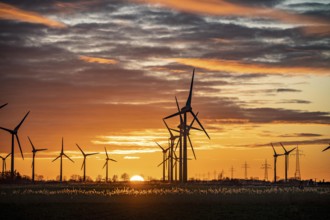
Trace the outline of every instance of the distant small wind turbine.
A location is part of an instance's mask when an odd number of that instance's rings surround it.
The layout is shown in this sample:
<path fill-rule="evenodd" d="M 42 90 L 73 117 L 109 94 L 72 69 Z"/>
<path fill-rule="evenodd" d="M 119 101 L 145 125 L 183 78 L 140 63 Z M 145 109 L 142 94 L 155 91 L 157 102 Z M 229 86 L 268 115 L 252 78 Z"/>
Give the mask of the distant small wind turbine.
<path fill-rule="evenodd" d="M 11 153 L 8 154 L 8 155 L 4 157 L 0 156 L 0 157 L 3 161 L 2 166 L 2 175 L 4 175 L 6 171 L 6 159 L 7 159 L 10 154 L 11 156 Z"/>
<path fill-rule="evenodd" d="M 16 136 L 17 143 L 18 143 L 21 154 L 21 155 L 24 161 L 24 158 L 22 150 L 18 136 L 18 131 L 20 127 L 30 112 L 30 110 L 24 117 L 21 121 L 14 129 L 14 130 L 9 129 L 1 127 L 0 128 L 0 129 L 4 130 L 8 132 L 12 135 L 11 146 L 11 177 L 14 178 L 14 139 Z"/>
<path fill-rule="evenodd" d="M 329 146 L 325 148 L 322 152 L 326 151 L 326 150 L 330 149 L 330 143 Z"/>
<path fill-rule="evenodd" d="M 285 152 L 284 154 L 285 156 L 285 182 L 289 181 L 288 180 L 287 176 L 289 165 L 289 155 L 292 151 L 296 149 L 296 147 L 288 151 L 286 150 L 282 143 L 280 143 L 282 147 Z"/>
<path fill-rule="evenodd" d="M 279 156 L 283 156 L 283 154 L 277 154 L 274 147 L 272 143 L 271 144 L 271 145 L 273 149 L 274 153 L 273 158 L 274 156 L 274 183 L 276 183 L 276 179 L 277 177 L 276 173 L 277 169 L 276 171 L 277 157 Z"/>
<path fill-rule="evenodd" d="M 87 180 L 86 179 L 86 160 L 87 156 L 89 156 L 94 155 L 99 153 L 93 153 L 85 154 L 83 150 L 80 148 L 78 144 L 76 144 L 79 149 L 83 155 L 84 158 L 81 169 L 85 168 L 84 169 L 83 176 L 83 181 Z"/>
<path fill-rule="evenodd" d="M 103 167 L 103 168 L 106 167 L 106 182 L 108 182 L 108 161 L 110 160 L 114 162 L 118 162 L 116 160 L 109 158 L 106 148 L 105 146 L 106 160 L 106 161 Z"/>
<path fill-rule="evenodd" d="M 168 151 L 170 148 L 165 149 L 160 145 L 156 142 L 157 145 L 161 148 L 163 155 L 163 160 L 161 164 L 158 165 L 159 167 L 162 163 L 163 164 L 163 181 L 165 181 L 165 177 L 166 161 L 170 158 L 166 158 L 166 155 Z"/>
<path fill-rule="evenodd" d="M 44 151 L 48 149 L 36 149 L 32 142 L 30 138 L 28 137 L 30 143 L 32 147 L 33 158 L 32 159 L 32 180 L 34 183 L 35 177 L 35 156 L 38 151 Z"/>
<path fill-rule="evenodd" d="M 60 159 L 60 182 L 62 182 L 62 173 L 63 169 L 62 162 L 62 157 L 64 156 L 68 158 L 71 162 L 74 162 L 72 159 L 67 156 L 64 152 L 64 145 L 63 136 L 62 138 L 62 146 L 61 151 L 59 156 L 55 158 L 52 162 L 56 161 L 59 157 Z"/>

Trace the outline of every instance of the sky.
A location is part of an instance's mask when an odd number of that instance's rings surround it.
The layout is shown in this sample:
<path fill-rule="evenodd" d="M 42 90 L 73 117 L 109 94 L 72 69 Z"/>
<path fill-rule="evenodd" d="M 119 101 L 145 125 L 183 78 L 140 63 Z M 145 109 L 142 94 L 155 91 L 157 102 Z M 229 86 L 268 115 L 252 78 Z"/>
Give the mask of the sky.
<path fill-rule="evenodd" d="M 299 146 L 304 155 L 300 157 L 300 171 L 303 179 L 330 180 L 330 151 L 321 152 L 330 142 L 330 3 L 326 0 L 203 0 L 129 0 L 117 1 L 109 0 L 41 1 L 33 0 L 29 1 L 0 1 L 0 105 L 10 103 L 0 110 L 0 126 L 12 129 L 20 122 L 26 113 L 31 111 L 18 132 L 24 153 L 24 161 L 15 142 L 15 167 L 21 174 L 31 176 L 31 147 L 27 139 L 28 135 L 36 147 L 49 149 L 36 155 L 36 173 L 52 180 L 59 174 L 59 161 L 51 162 L 59 153 L 63 136 L 64 150 L 76 163 L 64 159 L 64 175 L 68 178 L 74 174 L 82 175 L 81 166 L 83 159 L 76 143 L 87 153 L 100 152 L 87 159 L 87 175 L 94 178 L 98 175 L 104 176 L 105 146 L 110 156 L 119 162 L 109 164 L 109 176 L 120 175 L 125 172 L 132 176 L 136 174 L 161 179 L 163 169 L 157 166 L 162 160 L 162 153 L 155 141 L 167 148 L 169 134 L 161 119 L 176 111 L 175 95 L 182 107 L 187 100 L 193 68 L 195 68 L 195 81 L 192 102 L 192 106 L 211 138 L 198 131 L 191 131 L 191 137 L 197 158 L 188 162 L 188 178 L 212 178 L 223 170 L 224 176 L 231 177 L 230 168 L 234 167 L 234 178 L 244 178 L 243 163 L 249 164 L 248 177 L 264 179 L 264 170 L 260 168 L 266 159 L 271 166 L 268 175 L 269 180 L 273 180 L 273 152 L 269 143 L 273 143 L 278 153 L 283 153 L 280 143 L 289 149 Z M 5 156 L 10 152 L 11 140 L 9 133 L 0 130 L 0 155 Z M 280 179 L 284 178 L 284 157 L 279 157 L 278 162 L 278 175 Z M 293 177 L 296 169 L 296 157 L 290 156 L 289 177 Z M 168 119 L 170 127 L 175 128 L 179 122 L 178 118 Z M 188 145 L 188 157 L 193 158 L 192 151 Z M 7 170 L 11 166 L 7 158 Z"/>

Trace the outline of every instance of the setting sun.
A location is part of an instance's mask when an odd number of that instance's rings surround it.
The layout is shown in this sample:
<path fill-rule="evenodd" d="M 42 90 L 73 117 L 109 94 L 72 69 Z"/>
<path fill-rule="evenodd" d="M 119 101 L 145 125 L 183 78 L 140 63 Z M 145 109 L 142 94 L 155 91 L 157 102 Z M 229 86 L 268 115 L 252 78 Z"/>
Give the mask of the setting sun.
<path fill-rule="evenodd" d="M 135 182 L 143 182 L 144 180 L 145 179 L 141 176 L 139 175 L 135 175 L 131 177 L 130 180 L 130 181 Z"/>

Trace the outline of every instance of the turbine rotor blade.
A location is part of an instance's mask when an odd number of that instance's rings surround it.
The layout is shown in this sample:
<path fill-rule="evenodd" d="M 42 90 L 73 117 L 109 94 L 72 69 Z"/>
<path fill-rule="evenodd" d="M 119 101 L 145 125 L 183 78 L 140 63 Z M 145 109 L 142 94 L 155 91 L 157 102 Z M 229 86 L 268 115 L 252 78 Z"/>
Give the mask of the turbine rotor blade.
<path fill-rule="evenodd" d="M 35 150 L 35 148 L 31 140 L 30 139 L 28 135 L 28 139 L 33 149 L 34 152 Z"/>
<path fill-rule="evenodd" d="M 176 112 L 178 113 L 175 113 L 164 118 L 163 117 L 164 120 L 170 118 L 175 117 L 173 116 L 181 115 L 181 112 Z"/>
<path fill-rule="evenodd" d="M 63 155 L 64 149 L 64 141 L 62 136 L 62 145 L 61 152 Z"/>
<path fill-rule="evenodd" d="M 209 135 L 208 134 L 201 123 L 200 122 L 198 118 L 196 116 L 193 111 L 190 111 L 190 112 L 194 117 L 198 123 L 199 125 L 202 129 L 208 138 L 210 139 Z"/>
<path fill-rule="evenodd" d="M 57 159 L 61 157 L 61 155 L 60 155 L 53 160 L 51 161 L 53 162 L 57 160 Z"/>
<path fill-rule="evenodd" d="M 168 126 L 164 118 L 163 121 L 169 132 L 171 137 L 173 136 L 173 134 L 169 127 Z"/>
<path fill-rule="evenodd" d="M 104 169 L 105 165 L 106 166 L 108 162 L 107 159 L 102 169 Z"/>
<path fill-rule="evenodd" d="M 167 161 L 169 158 L 168 158 L 164 160 L 157 166 L 158 167 Z"/>
<path fill-rule="evenodd" d="M 17 131 L 20 127 L 30 112 L 29 110 L 28 112 L 21 121 L 15 128 L 16 129 L 13 129 Z"/>
<path fill-rule="evenodd" d="M 116 160 L 109 158 L 109 160 L 110 160 L 114 162 L 118 162 Z"/>
<path fill-rule="evenodd" d="M 84 156 L 85 156 L 85 154 L 78 144 L 76 144 L 76 145 Z"/>
<path fill-rule="evenodd" d="M 18 143 L 21 155 L 24 161 L 24 158 L 21 146 L 19 139 L 17 134 L 15 135 L 16 137 L 16 139 Z"/>
<path fill-rule="evenodd" d="M 186 104 L 186 106 L 189 106 L 190 108 L 191 104 L 192 96 L 193 84 L 194 80 L 195 68 L 193 69 L 193 73 L 191 82 L 189 94 Z"/>
<path fill-rule="evenodd" d="M 285 152 L 285 153 L 289 153 L 288 152 L 285 148 L 281 142 L 280 144 Z"/>
<path fill-rule="evenodd" d="M 188 139 L 193 153 L 195 160 L 197 159 L 195 153 L 191 140 L 189 135 L 188 134 Z"/>
<path fill-rule="evenodd" d="M 176 96 L 175 96 L 177 108 L 179 113 L 180 113 L 180 107 Z M 180 126 L 182 124 L 183 120 L 181 113 L 180 116 Z"/>
<path fill-rule="evenodd" d="M 106 148 L 107 147 L 103 147 L 105 148 L 106 157 L 109 158 Z"/>
<path fill-rule="evenodd" d="M 8 103 L 6 103 L 2 105 L 1 104 L 0 109 L 6 106 Z"/>
<path fill-rule="evenodd" d="M 82 170 L 85 165 L 85 157 L 84 160 L 82 164 L 81 169 Z"/>
<path fill-rule="evenodd" d="M 326 151 L 326 150 L 330 149 L 330 146 L 329 146 L 325 148 L 322 152 Z"/>
<path fill-rule="evenodd" d="M 162 149 L 163 153 L 165 150 L 163 147 L 156 142 L 155 143 Z"/>
<path fill-rule="evenodd" d="M 49 149 L 36 149 L 36 151 L 44 151 Z"/>
<path fill-rule="evenodd" d="M 65 154 L 62 154 L 70 160 L 70 161 L 75 162 Z"/>
<path fill-rule="evenodd" d="M 14 132 L 12 130 L 2 127 L 0 127 L 0 129 L 4 130 L 12 134 Z"/>

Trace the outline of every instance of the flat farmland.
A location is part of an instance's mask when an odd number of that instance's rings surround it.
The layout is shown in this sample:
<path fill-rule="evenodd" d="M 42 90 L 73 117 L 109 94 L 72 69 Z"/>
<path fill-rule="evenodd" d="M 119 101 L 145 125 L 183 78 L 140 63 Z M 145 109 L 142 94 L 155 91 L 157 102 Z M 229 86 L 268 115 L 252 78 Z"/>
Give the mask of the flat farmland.
<path fill-rule="evenodd" d="M 84 184 L 76 183 L 21 185 L 0 185 L 0 201 L 1 219 L 15 219 L 19 218 L 26 219 L 330 219 L 330 186 L 317 186 L 300 188 L 289 186 L 225 186 L 214 183 L 202 184 L 198 183 L 180 184 L 176 185 L 163 183 L 145 183 L 116 183 L 102 184 L 88 183 Z"/>

